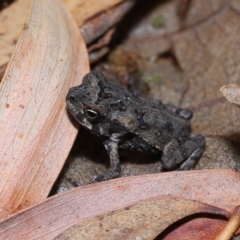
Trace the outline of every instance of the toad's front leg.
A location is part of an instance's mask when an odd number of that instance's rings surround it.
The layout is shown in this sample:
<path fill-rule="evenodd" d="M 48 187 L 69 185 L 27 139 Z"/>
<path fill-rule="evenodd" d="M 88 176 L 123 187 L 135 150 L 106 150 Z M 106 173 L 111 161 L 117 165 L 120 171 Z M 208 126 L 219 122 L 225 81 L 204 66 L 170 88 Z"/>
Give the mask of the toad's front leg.
<path fill-rule="evenodd" d="M 106 150 L 107 150 L 110 160 L 110 168 L 102 175 L 98 176 L 95 178 L 94 178 L 92 182 L 99 182 L 103 181 L 108 180 L 119 177 L 120 173 L 121 173 L 121 169 L 118 151 L 118 146 L 119 138 L 114 135 L 115 136 L 111 136 L 111 138 L 107 140 L 103 143 Z"/>

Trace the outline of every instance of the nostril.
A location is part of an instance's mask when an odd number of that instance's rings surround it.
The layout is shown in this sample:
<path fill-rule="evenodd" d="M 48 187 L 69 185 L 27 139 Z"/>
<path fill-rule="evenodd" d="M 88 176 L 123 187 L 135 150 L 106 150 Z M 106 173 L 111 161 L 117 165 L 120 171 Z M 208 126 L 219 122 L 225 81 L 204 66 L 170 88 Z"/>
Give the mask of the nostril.
<path fill-rule="evenodd" d="M 75 97 L 71 95 L 69 97 L 70 102 L 74 102 L 75 101 Z"/>

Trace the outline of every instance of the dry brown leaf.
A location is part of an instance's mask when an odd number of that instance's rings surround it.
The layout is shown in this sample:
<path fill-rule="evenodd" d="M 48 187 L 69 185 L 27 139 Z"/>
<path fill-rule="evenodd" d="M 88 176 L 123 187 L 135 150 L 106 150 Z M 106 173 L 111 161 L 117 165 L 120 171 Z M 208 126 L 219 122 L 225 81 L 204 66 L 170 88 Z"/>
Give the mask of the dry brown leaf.
<path fill-rule="evenodd" d="M 226 102 L 219 91 L 220 86 L 230 83 L 239 84 L 239 79 L 240 69 L 237 63 L 240 61 L 240 55 L 235 53 L 239 52 L 240 41 L 238 37 L 240 33 L 240 2 L 237 0 L 226 1 L 228 0 L 217 0 L 211 7 L 212 11 L 204 20 L 204 15 L 202 10 L 202 21 L 194 24 L 179 34 L 176 34 L 173 38 L 174 48 L 178 61 L 186 76 L 189 82 L 189 88 L 183 100 L 183 106 L 190 107 L 194 110 L 193 129 L 197 132 L 215 138 L 218 136 L 227 138 L 239 133 L 240 125 L 238 118 L 239 111 L 236 107 L 232 106 Z M 203 10 L 209 8 L 209 1 L 204 0 L 202 4 Z M 196 11 L 197 6 L 193 6 L 194 10 Z M 233 140 L 239 141 L 236 136 Z"/>
<path fill-rule="evenodd" d="M 81 32 L 86 43 L 86 44 L 90 44 L 93 41 L 100 37 L 115 25 L 116 25 L 116 23 L 120 21 L 123 16 L 129 11 L 135 3 L 135 2 L 136 1 L 133 0 L 129 1 L 125 1 L 121 4 L 119 4 L 109 10 L 97 15 L 96 16 L 91 18 L 80 27 L 80 32 Z"/>
<path fill-rule="evenodd" d="M 239 86 L 235 84 L 228 84 L 230 85 L 225 85 L 220 88 L 220 90 L 226 99 L 230 102 L 239 106 L 240 106 L 240 86 Z"/>
<path fill-rule="evenodd" d="M 125 0 L 63 0 L 63 2 L 72 14 L 78 26 L 80 26 L 89 18 L 101 12 L 101 11 L 105 11 L 118 4 L 124 1 Z"/>
<path fill-rule="evenodd" d="M 129 36 L 126 41 L 128 46 L 139 51 L 144 56 L 149 57 L 169 51 L 169 49 L 174 50 L 175 44 L 174 40 L 175 36 L 180 37 L 186 32 L 194 30 L 196 28 L 200 27 L 206 23 L 211 23 L 211 18 L 215 18 L 226 6 L 231 5 L 232 0 L 214 0 L 210 2 L 207 0 L 198 1 L 194 0 L 189 1 L 190 5 L 187 9 L 186 18 L 182 19 L 177 13 L 179 9 L 179 4 L 182 4 L 182 1 L 172 0 L 171 1 L 159 2 L 152 1 L 151 3 L 137 3 L 143 7 L 135 11 L 136 15 L 142 14 L 134 29 L 130 30 Z M 154 27 L 153 21 L 158 17 L 159 17 L 163 20 L 162 27 Z M 194 45 L 195 41 L 190 44 Z M 179 63 L 181 66 L 181 58 Z M 201 62 L 199 62 L 200 66 Z"/>
<path fill-rule="evenodd" d="M 84 43 L 74 22 L 59 0 L 34 0 L 31 9 L 28 20 L 24 27 L 22 35 L 13 54 L 0 86 L 0 149 L 0 165 L 1 171 L 0 180 L 0 218 L 2 219 L 9 215 L 40 201 L 47 197 L 69 153 L 77 133 L 77 128 L 73 125 L 68 116 L 66 110 L 65 97 L 68 90 L 71 86 L 79 84 L 84 74 L 89 71 L 87 51 Z"/>
<path fill-rule="evenodd" d="M 184 73 L 189 85 L 186 93 L 183 98 L 181 107 L 190 107 L 194 112 L 194 117 L 192 121 L 192 127 L 194 134 L 200 133 L 206 136 L 206 147 L 202 157 L 197 168 L 225 168 L 229 167 L 240 170 L 239 134 L 240 132 L 239 109 L 227 102 L 219 91 L 220 86 L 230 83 L 240 85 L 239 77 L 240 73 L 239 63 L 240 57 L 238 53 L 240 49 L 240 41 L 238 37 L 240 33 L 240 2 L 237 0 L 225 1 L 227 0 L 212 1 L 211 9 L 213 9 L 211 14 L 204 18 L 204 9 L 208 12 L 209 2 L 205 0 L 192 5 L 193 9 L 190 12 L 196 11 L 201 2 L 203 10 L 202 12 L 203 18 L 199 22 L 192 25 L 173 37 L 173 47 L 180 66 Z"/>
<path fill-rule="evenodd" d="M 0 33 L 1 37 L 0 46 L 0 66 L 8 62 L 13 51 L 22 29 L 27 15 L 28 7 L 30 3 L 30 0 L 18 0 L 13 3 L 0 12 Z M 116 5 L 124 1 L 122 0 L 64 0 L 63 2 L 67 8 L 72 14 L 76 22 L 79 27 L 88 19 L 101 12 L 107 10 Z M 130 9 L 131 3 L 123 5 Z M 89 25 L 85 27 L 90 28 Z M 89 34 L 89 29 L 88 30 L 87 34 Z"/>
<path fill-rule="evenodd" d="M 20 1 L 15 1 L 15 2 L 4 9 L 0 12 L 0 65 L 7 63 L 9 60 L 13 51 L 22 31 L 23 26 L 27 16 L 27 12 L 29 8 L 30 2 L 30 0 L 18 0 Z"/>
<path fill-rule="evenodd" d="M 176 221 L 190 215 L 198 213 L 211 213 L 228 217 L 228 213 L 222 210 L 209 205 L 194 201 L 181 199 L 165 198 L 157 198 L 153 199 L 147 200 L 122 209 L 106 213 L 86 220 L 70 228 L 54 239 L 58 240 L 71 239 L 125 239 L 137 239 L 148 240 L 153 239 L 159 235 L 163 230 Z M 179 235 L 178 239 L 182 239 Z M 216 233 L 212 233 L 216 235 Z"/>
<path fill-rule="evenodd" d="M 18 235 L 29 239 L 33 238 L 51 239 L 76 224 L 89 218 L 132 205 L 138 201 L 143 201 L 152 197 L 165 196 L 195 200 L 215 206 L 230 211 L 240 202 L 239 194 L 240 190 L 240 174 L 232 170 L 204 170 L 200 171 L 174 172 L 148 175 L 122 178 L 100 183 L 88 185 L 70 190 L 64 193 L 51 197 L 43 202 L 7 219 L 0 224 L 0 236 L 4 239 L 17 239 Z M 219 233 L 221 229 L 217 229 Z"/>

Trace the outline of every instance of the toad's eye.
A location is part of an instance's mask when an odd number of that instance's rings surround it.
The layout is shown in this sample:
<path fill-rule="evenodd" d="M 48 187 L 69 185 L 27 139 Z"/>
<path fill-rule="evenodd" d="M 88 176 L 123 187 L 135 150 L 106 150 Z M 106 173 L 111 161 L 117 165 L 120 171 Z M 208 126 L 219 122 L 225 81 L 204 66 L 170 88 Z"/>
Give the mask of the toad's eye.
<path fill-rule="evenodd" d="M 99 112 L 98 112 L 89 108 L 87 109 L 86 110 L 86 114 L 88 117 L 88 118 L 92 119 L 96 119 L 102 116 L 101 115 Z"/>

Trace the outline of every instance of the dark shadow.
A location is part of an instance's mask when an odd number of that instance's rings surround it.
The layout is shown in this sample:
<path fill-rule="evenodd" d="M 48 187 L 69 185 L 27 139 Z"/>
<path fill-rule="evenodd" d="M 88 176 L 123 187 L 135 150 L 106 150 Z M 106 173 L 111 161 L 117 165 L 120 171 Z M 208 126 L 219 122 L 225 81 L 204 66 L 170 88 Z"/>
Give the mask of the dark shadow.
<path fill-rule="evenodd" d="M 99 137 L 93 134 L 84 128 L 82 126 L 81 128 L 72 149 L 70 154 L 75 157 L 84 157 L 90 159 L 95 162 L 98 163 L 102 163 L 106 165 L 108 168 L 109 164 L 109 157 L 103 145 L 104 138 Z M 148 154 L 147 153 L 135 152 L 123 149 L 119 149 L 120 160 L 122 163 L 126 161 L 130 163 L 148 164 L 157 161 L 159 161 L 160 157 L 161 156 L 156 155 Z"/>
<path fill-rule="evenodd" d="M 14 0 L 0 0 L 0 11 L 4 8 L 8 6 L 10 4 L 14 2 Z"/>
<path fill-rule="evenodd" d="M 240 132 L 234 132 L 234 133 L 227 135 L 224 136 L 225 138 L 229 140 L 234 144 L 235 144 L 235 143 L 239 145 L 240 141 Z M 237 149 L 240 156 L 240 148 L 238 147 Z"/>
<path fill-rule="evenodd" d="M 93 134 L 83 127 L 81 126 L 78 134 L 74 144 L 70 153 L 71 156 L 76 157 L 85 157 L 92 160 L 92 161 L 96 161 L 96 163 L 101 163 L 106 161 L 103 160 L 108 157 L 105 149 L 102 143 L 103 139 Z"/>
<path fill-rule="evenodd" d="M 182 69 L 178 61 L 178 60 L 175 55 L 173 50 L 170 49 L 170 50 L 163 53 L 158 56 L 159 59 L 163 59 L 170 60 L 175 68 L 180 71 L 182 71 Z"/>

